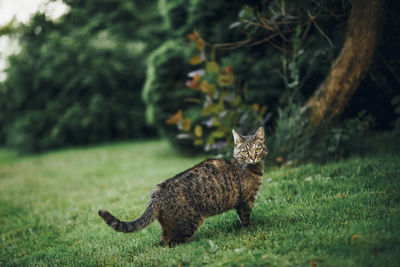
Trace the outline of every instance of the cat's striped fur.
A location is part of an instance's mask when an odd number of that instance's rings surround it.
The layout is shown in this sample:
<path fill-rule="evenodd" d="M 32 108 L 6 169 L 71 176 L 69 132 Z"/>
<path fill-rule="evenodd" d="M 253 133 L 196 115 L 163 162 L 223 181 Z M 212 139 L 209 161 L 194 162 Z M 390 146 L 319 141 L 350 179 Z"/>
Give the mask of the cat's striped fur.
<path fill-rule="evenodd" d="M 162 228 L 162 237 L 161 242 L 170 245 L 174 243 L 181 243 L 187 241 L 206 218 L 232 209 L 236 209 L 242 224 L 246 226 L 250 224 L 250 214 L 262 182 L 263 172 L 263 159 L 267 154 L 267 149 L 265 145 L 264 128 L 259 128 L 253 136 L 241 136 L 233 130 L 235 147 L 233 156 L 230 160 L 220 159 L 208 159 L 156 186 L 151 194 L 147 209 L 139 219 L 128 222 L 122 222 L 107 211 L 99 210 L 99 214 L 107 224 L 117 231 L 128 233 L 137 231 L 144 228 L 157 218 Z"/>

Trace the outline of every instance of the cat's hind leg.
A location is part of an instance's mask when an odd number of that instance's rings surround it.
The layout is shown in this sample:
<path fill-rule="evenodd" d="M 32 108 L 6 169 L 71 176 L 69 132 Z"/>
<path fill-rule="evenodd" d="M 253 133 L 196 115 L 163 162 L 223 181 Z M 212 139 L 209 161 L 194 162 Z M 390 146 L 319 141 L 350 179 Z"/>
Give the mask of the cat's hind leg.
<path fill-rule="evenodd" d="M 160 224 L 162 228 L 162 236 L 160 240 L 160 244 L 161 246 L 165 245 L 169 245 L 171 237 L 171 234 L 172 224 L 164 219 L 160 216 L 158 219 Z"/>
<path fill-rule="evenodd" d="M 169 243 L 170 245 L 183 243 L 188 241 L 193 235 L 200 225 L 203 223 L 204 219 L 202 218 L 197 217 L 195 218 L 186 218 L 180 221 L 175 225 L 174 226 L 171 232 L 171 237 Z"/>
<path fill-rule="evenodd" d="M 160 243 L 158 243 L 162 246 L 168 245 L 169 247 L 170 239 L 170 232 L 168 232 L 163 230 L 161 240 L 160 238 Z"/>

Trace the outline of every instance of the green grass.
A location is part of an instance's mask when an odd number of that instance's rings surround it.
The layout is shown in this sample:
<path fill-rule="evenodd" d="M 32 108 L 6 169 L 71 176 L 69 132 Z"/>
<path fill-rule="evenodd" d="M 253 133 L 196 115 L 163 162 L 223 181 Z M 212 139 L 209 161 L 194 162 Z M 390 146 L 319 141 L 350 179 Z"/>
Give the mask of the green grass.
<path fill-rule="evenodd" d="M 159 247 L 160 227 L 156 221 L 143 231 L 131 234 L 118 234 L 107 226 L 97 214 L 98 208 L 107 209 L 121 219 L 132 219 L 139 216 L 145 209 L 149 194 L 156 184 L 193 165 L 203 158 L 185 158 L 177 155 L 163 140 L 114 144 L 85 149 L 70 149 L 33 156 L 19 156 L 11 150 L 0 150 L 0 266 L 15 265 L 132 265 L 136 266 L 159 265 L 235 265 L 308 266 L 312 265 L 339 266 L 400 266 L 400 153 L 383 152 L 352 157 L 324 165 L 312 164 L 288 168 L 270 167 L 266 169 L 263 185 L 252 214 L 253 225 L 245 230 L 239 224 L 236 213 L 232 211 L 207 219 L 204 224 L 195 234 L 191 242 L 171 248 Z"/>

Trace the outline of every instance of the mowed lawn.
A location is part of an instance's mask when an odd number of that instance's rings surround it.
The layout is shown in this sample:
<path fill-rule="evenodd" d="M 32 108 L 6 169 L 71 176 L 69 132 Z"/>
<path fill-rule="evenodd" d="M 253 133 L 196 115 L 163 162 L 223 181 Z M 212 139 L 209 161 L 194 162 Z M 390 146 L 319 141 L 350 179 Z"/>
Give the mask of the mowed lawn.
<path fill-rule="evenodd" d="M 156 221 L 141 232 L 130 234 L 117 233 L 107 226 L 97 214 L 98 209 L 107 209 L 119 218 L 125 220 L 137 218 L 145 209 L 149 194 L 156 184 L 192 166 L 204 158 L 186 158 L 179 155 L 164 141 L 138 141 L 83 149 L 69 149 L 32 156 L 19 156 L 11 150 L 0 150 L 0 266 L 19 265 L 69 265 L 76 266 L 97 265 L 130 266 L 184 266 L 188 265 L 237 266 L 400 266 L 400 154 L 395 152 L 370 153 L 363 156 L 354 156 L 324 165 L 311 163 L 296 167 L 266 167 L 263 184 L 252 214 L 252 226 L 245 229 L 240 226 L 236 213 L 232 211 L 207 219 L 189 243 L 170 248 L 158 246 L 161 229 Z"/>

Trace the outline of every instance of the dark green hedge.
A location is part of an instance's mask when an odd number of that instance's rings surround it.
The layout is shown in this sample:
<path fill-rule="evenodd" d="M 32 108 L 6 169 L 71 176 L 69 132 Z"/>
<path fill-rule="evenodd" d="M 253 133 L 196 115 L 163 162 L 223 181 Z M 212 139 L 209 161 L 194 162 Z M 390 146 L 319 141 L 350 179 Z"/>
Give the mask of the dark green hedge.
<path fill-rule="evenodd" d="M 171 125 L 167 125 L 165 121 L 179 109 L 188 108 L 189 103 L 185 103 L 185 99 L 194 95 L 196 93 L 192 90 L 190 90 L 184 85 L 187 78 L 187 74 L 190 68 L 189 63 L 187 62 L 191 49 L 181 41 L 175 41 L 171 40 L 166 42 L 151 54 L 148 60 L 146 76 L 146 80 L 142 94 L 143 99 L 146 104 L 146 114 L 147 122 L 152 126 L 158 129 L 159 133 L 168 138 L 173 144 L 177 144 L 177 147 L 184 148 L 187 144 L 184 142 L 180 142 L 176 139 L 177 131 L 175 126 Z"/>
<path fill-rule="evenodd" d="M 30 25 L 21 28 L 21 52 L 11 57 L 6 80 L 1 86 L 0 97 L 0 140 L 7 145 L 18 148 L 22 151 L 34 152 L 52 148 L 74 145 L 84 145 L 123 139 L 150 136 L 155 132 L 149 128 L 145 120 L 145 106 L 141 98 L 141 92 L 145 77 L 146 57 L 156 43 L 153 35 L 145 31 L 133 31 L 147 26 L 138 10 L 141 6 L 135 6 L 131 3 L 105 0 L 95 2 L 71 1 L 71 11 L 57 22 L 48 21 L 44 15 L 36 14 Z M 149 11 L 147 19 L 157 22 L 157 18 L 148 6 L 143 12 Z M 150 32 L 157 33 L 151 26 Z"/>

